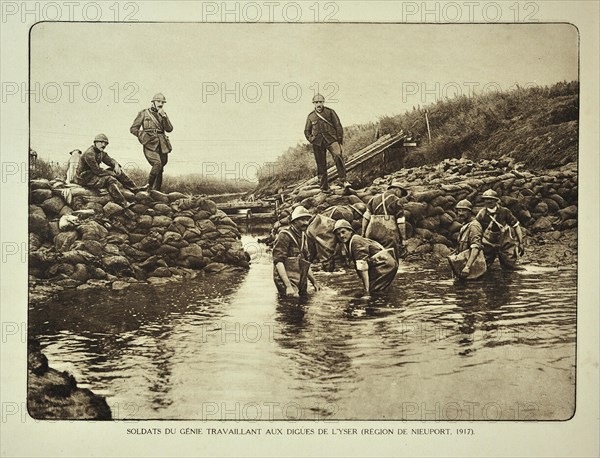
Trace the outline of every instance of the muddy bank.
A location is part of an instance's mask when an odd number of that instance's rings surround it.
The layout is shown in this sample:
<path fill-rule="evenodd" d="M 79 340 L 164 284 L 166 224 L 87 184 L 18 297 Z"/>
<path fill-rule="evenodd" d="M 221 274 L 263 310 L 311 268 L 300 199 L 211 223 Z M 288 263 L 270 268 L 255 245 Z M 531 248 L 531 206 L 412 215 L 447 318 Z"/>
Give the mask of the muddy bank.
<path fill-rule="evenodd" d="M 72 375 L 49 368 L 46 356 L 40 351 L 40 343 L 30 338 L 28 342 L 28 389 L 27 400 L 28 412 L 33 418 L 43 420 L 69 419 L 88 420 L 112 420 L 111 411 L 104 397 L 96 395 L 91 390 L 78 388 L 77 383 Z"/>
<path fill-rule="evenodd" d="M 248 268 L 248 256 L 243 250 L 237 225 L 210 200 L 200 196 L 185 195 L 178 192 L 164 194 L 156 191 L 133 193 L 123 191 L 128 200 L 136 203 L 129 209 L 125 209 L 113 201 L 110 195 L 78 186 L 66 186 L 62 181 L 40 180 L 30 181 L 29 230 L 29 274 L 31 301 L 42 300 L 53 292 L 65 288 L 110 287 L 114 289 L 122 289 L 135 282 L 161 283 L 194 276 L 199 271 L 218 271 L 229 266 Z"/>
<path fill-rule="evenodd" d="M 317 187 L 302 188 L 289 195 L 287 203 L 283 206 L 275 230 L 288 224 L 292 209 L 298 205 L 303 205 L 313 213 L 320 213 L 333 206 L 345 206 L 367 202 L 375 195 L 383 191 L 392 180 L 400 180 L 411 193 L 404 199 L 407 234 L 407 261 L 424 259 L 443 260 L 456 245 L 460 228 L 454 208 L 459 200 L 468 199 L 474 204 L 476 212 L 483 207 L 482 194 L 487 189 L 494 189 L 501 198 L 502 205 L 510 209 L 519 220 L 526 235 L 526 251 L 521 261 L 550 266 L 575 264 L 577 259 L 577 242 L 578 188 L 577 163 L 571 163 L 554 170 L 533 171 L 525 169 L 523 164 L 515 162 L 512 158 L 504 157 L 498 160 L 487 160 L 447 159 L 438 164 L 400 170 L 392 174 L 376 179 L 371 186 L 356 191 L 354 195 L 347 195 L 339 187 L 330 195 L 323 194 Z M 346 218 L 356 227 L 360 227 L 360 218 L 356 213 L 348 212 Z"/>

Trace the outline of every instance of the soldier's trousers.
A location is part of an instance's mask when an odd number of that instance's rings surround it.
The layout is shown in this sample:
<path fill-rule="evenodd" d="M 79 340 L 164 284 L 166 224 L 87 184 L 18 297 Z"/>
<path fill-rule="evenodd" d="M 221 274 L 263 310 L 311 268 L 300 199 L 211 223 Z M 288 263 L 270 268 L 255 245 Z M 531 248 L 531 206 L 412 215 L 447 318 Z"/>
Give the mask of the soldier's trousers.
<path fill-rule="evenodd" d="M 327 161 L 326 154 L 328 149 L 334 160 L 338 174 L 340 180 L 345 181 L 346 179 L 346 173 L 344 161 L 340 144 L 337 141 L 325 147 L 317 144 L 313 144 L 313 149 L 317 167 L 317 171 L 320 181 L 319 185 L 322 190 L 327 190 L 329 187 L 327 169 Z"/>
<path fill-rule="evenodd" d="M 517 263 L 518 258 L 516 252 L 516 244 L 514 240 L 510 238 L 506 238 L 502 243 L 492 245 L 485 243 L 483 245 L 483 251 L 488 269 L 497 257 L 498 258 L 501 266 L 503 269 L 512 270 L 518 270 Z"/>
<path fill-rule="evenodd" d="M 168 154 L 164 154 L 159 152 L 153 151 L 145 147 L 144 148 L 144 154 L 148 162 L 152 166 L 149 176 L 148 180 L 148 184 L 150 189 L 154 189 L 160 191 L 162 186 L 163 174 L 164 167 L 168 161 Z"/>

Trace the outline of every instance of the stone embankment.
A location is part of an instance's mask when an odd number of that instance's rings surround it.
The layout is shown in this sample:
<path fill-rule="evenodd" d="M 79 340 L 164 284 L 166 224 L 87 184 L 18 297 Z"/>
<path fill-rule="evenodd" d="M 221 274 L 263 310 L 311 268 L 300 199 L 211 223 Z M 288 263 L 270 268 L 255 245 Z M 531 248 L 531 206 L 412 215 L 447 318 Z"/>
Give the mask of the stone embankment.
<path fill-rule="evenodd" d="M 33 180 L 30 184 L 29 229 L 29 267 L 31 300 L 46 297 L 50 291 L 63 288 L 110 286 L 115 289 L 127 287 L 129 283 L 143 281 L 158 283 L 195 275 L 198 270 L 219 271 L 229 265 L 247 268 L 249 258 L 243 249 L 238 228 L 230 218 L 217 208 L 214 202 L 200 196 L 190 196 L 176 192 L 165 194 L 156 191 L 132 193 L 124 192 L 129 201 L 136 203 L 128 210 L 116 204 L 108 194 L 77 186 L 66 187 L 61 181 Z"/>
<path fill-rule="evenodd" d="M 484 206 L 480 196 L 487 189 L 494 189 L 501 198 L 502 204 L 512 211 L 525 229 L 527 246 L 545 245 L 545 250 L 527 250 L 524 260 L 543 265 L 562 265 L 575 263 L 577 254 L 577 218 L 578 184 L 577 163 L 570 163 L 558 169 L 538 171 L 525 170 L 523 165 L 510 158 L 504 157 L 498 160 L 483 160 L 476 162 L 464 159 L 449 159 L 435 165 L 400 170 L 392 174 L 374 180 L 372 186 L 356 191 L 356 195 L 342 195 L 341 190 L 331 195 L 325 195 L 316 187 L 300 189 L 290 196 L 289 204 L 283 207 L 276 227 L 288 224 L 292 208 L 297 205 L 303 205 L 313 213 L 321 213 L 331 206 L 366 203 L 377 193 L 381 193 L 394 178 L 404 183 L 410 194 L 404 201 L 405 214 L 407 222 L 407 260 L 427 257 L 444 258 L 456 245 L 460 225 L 457 221 L 454 207 L 460 199 L 469 199 L 478 210 Z"/>
<path fill-rule="evenodd" d="M 65 372 L 60 372 L 49 367 L 47 358 L 40 350 L 39 342 L 30 339 L 28 343 L 28 389 L 27 398 L 28 412 L 33 418 L 43 420 L 67 419 L 88 420 L 112 420 L 111 411 L 104 397 L 99 396 L 84 388 L 79 388 L 73 376 Z"/>

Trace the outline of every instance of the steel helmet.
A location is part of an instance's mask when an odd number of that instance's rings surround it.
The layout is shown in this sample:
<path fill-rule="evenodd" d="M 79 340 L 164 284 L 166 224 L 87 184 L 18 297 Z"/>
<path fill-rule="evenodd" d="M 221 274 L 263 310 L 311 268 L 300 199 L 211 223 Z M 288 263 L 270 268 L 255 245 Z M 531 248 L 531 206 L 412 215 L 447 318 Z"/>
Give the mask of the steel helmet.
<path fill-rule="evenodd" d="M 316 102 L 319 101 L 324 102 L 325 100 L 323 95 L 319 94 L 315 94 L 313 98 L 312 97 L 312 102 Z"/>
<path fill-rule="evenodd" d="M 388 186 L 388 190 L 395 188 L 402 190 L 401 191 L 402 197 L 403 197 L 407 196 L 409 192 L 405 187 L 404 189 L 403 183 L 399 180 L 393 180 Z"/>
<path fill-rule="evenodd" d="M 339 219 L 341 220 L 337 220 L 334 226 L 333 232 L 335 233 L 340 229 L 344 228 L 354 232 L 354 230 L 352 226 L 348 221 L 344 219 Z"/>
<path fill-rule="evenodd" d="M 109 142 L 107 136 L 104 134 L 98 134 L 94 139 L 94 143 L 97 142 L 104 142 L 108 144 Z"/>
<path fill-rule="evenodd" d="M 482 194 L 482 198 L 485 199 L 487 199 L 500 200 L 497 193 L 492 189 L 488 189 Z"/>
<path fill-rule="evenodd" d="M 167 102 L 165 97 L 162 93 L 158 93 L 154 95 L 152 99 L 152 102 L 157 101 L 161 101 L 164 103 L 166 103 Z"/>
<path fill-rule="evenodd" d="M 473 210 L 473 206 L 469 200 L 465 199 L 463 199 L 456 204 L 456 209 L 465 209 L 470 211 L 471 213 Z"/>
<path fill-rule="evenodd" d="M 291 221 L 295 221 L 296 219 L 303 218 L 311 218 L 312 216 L 305 207 L 301 206 L 297 206 L 293 211 L 291 215 Z"/>

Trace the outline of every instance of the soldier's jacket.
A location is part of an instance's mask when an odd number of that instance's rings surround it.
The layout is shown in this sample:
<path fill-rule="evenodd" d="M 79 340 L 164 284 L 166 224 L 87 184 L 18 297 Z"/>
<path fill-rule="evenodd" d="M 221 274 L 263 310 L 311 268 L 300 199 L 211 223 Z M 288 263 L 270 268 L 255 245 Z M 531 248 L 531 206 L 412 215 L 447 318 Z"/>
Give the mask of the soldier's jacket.
<path fill-rule="evenodd" d="M 118 163 L 106 153 L 98 149 L 92 145 L 80 156 L 75 179 L 77 183 L 84 185 L 92 182 L 95 177 L 111 176 L 110 172 L 100 167 L 100 163 L 104 163 L 113 169 Z"/>
<path fill-rule="evenodd" d="M 473 219 L 473 220 L 467 223 L 462 226 L 459 233 L 458 248 L 458 253 L 468 249 L 478 248 L 480 249 L 483 247 L 482 243 L 483 233 L 483 229 L 480 223 L 477 219 Z"/>
<path fill-rule="evenodd" d="M 324 107 L 322 112 L 318 114 L 314 109 L 307 117 L 304 133 L 306 138 L 310 143 L 320 145 L 326 146 L 336 141 L 341 144 L 343 143 L 343 128 L 339 119 L 335 111 L 327 107 Z M 321 119 L 322 116 L 325 120 Z"/>
<path fill-rule="evenodd" d="M 170 132 L 174 129 L 167 115 L 163 117 L 156 112 L 149 108 L 140 111 L 136 117 L 129 131 L 137 137 L 140 142 L 144 147 L 156 152 L 166 154 L 172 151 L 171 144 L 165 132 Z"/>

